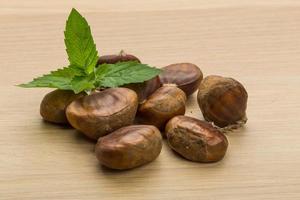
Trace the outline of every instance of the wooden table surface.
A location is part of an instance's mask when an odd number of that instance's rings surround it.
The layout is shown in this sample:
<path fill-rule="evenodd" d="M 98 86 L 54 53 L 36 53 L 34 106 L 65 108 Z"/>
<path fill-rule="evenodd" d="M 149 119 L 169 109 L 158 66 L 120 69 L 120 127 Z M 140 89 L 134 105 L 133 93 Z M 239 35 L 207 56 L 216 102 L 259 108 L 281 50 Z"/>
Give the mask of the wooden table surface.
<path fill-rule="evenodd" d="M 174 0 L 158 0 L 144 1 L 138 0 L 110 1 L 67 1 L 55 0 L 47 1 L 29 0 L 25 1 L 11 0 L 0 0 L 0 89 L 1 93 L 0 108 L 0 199 L 20 199 L 24 200 L 59 199 L 141 199 L 154 200 L 169 199 L 176 200 L 186 199 L 227 200 L 266 199 L 279 200 L 300 199 L 300 31 L 300 1 L 246 1 L 236 0 L 220 1 L 192 0 L 188 1 Z M 145 63 L 160 67 L 177 62 L 191 62 L 199 65 L 205 75 L 216 74 L 233 77 L 244 84 L 250 94 L 247 113 L 249 120 L 245 128 L 227 135 L 230 143 L 226 157 L 220 162 L 212 164 L 204 164 L 189 162 L 175 155 L 165 144 L 159 158 L 150 164 L 130 171 L 117 172 L 105 169 L 100 166 L 94 155 L 94 143 L 88 140 L 79 133 L 71 129 L 44 123 L 39 115 L 39 102 L 50 89 L 25 89 L 14 87 L 15 84 L 26 82 L 39 75 L 67 64 L 67 59 L 63 39 L 65 21 L 72 6 L 77 8 L 89 21 L 100 54 L 115 53 L 122 49 L 138 56 Z M 195 100 L 195 95 L 188 100 L 187 115 L 203 119 Z"/>

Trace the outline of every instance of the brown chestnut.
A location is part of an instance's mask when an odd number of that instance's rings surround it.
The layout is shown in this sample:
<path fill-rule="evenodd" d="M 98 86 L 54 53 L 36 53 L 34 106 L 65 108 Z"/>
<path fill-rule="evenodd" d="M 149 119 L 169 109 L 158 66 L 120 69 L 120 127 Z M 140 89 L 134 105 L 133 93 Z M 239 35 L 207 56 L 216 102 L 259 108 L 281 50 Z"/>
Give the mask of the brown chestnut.
<path fill-rule="evenodd" d="M 140 122 L 144 124 L 150 124 L 155 126 L 159 128 L 163 128 L 168 120 L 177 115 L 181 115 L 185 113 L 185 109 L 186 97 L 185 93 L 177 87 L 172 85 L 165 85 L 158 89 L 144 102 L 140 106 L 138 110 L 138 117 Z"/>
<path fill-rule="evenodd" d="M 139 103 L 142 103 L 144 101 L 153 93 L 160 87 L 161 87 L 161 83 L 159 77 L 160 76 L 157 76 L 149 80 L 142 83 L 134 83 L 126 85 L 124 85 L 124 87 L 129 88 L 133 90 L 137 93 L 139 101 Z"/>
<path fill-rule="evenodd" d="M 118 54 L 100 56 L 98 60 L 98 65 L 103 64 L 114 64 L 118 62 L 133 61 L 138 61 L 140 63 L 141 61 L 135 56 L 130 54 L 126 54 L 123 50 Z"/>
<path fill-rule="evenodd" d="M 202 112 L 205 119 L 212 122 L 219 127 L 223 127 L 235 124 L 242 120 L 246 122 L 246 112 L 248 95 L 243 85 L 237 81 L 231 78 L 222 77 L 220 76 L 212 75 L 205 78 L 200 85 L 197 98 L 199 106 Z"/>
<path fill-rule="evenodd" d="M 87 136 L 92 139 L 96 140 L 100 137 L 112 132 L 124 126 L 132 124 L 134 120 L 137 109 L 138 103 L 137 95 L 134 91 L 127 88 L 111 88 L 98 92 L 93 93 L 84 97 L 78 99 L 72 102 L 67 108 L 66 112 L 67 118 L 71 125 L 82 132 Z"/>
<path fill-rule="evenodd" d="M 121 170 L 134 168 L 143 165 L 152 161 L 156 159 L 160 153 L 162 148 L 162 138 L 160 132 L 156 127 L 149 125 L 132 125 L 125 127 L 121 128 L 106 136 L 99 138 L 95 149 L 96 155 L 101 164 L 107 167 L 114 169 L 119 169 Z"/>
<path fill-rule="evenodd" d="M 215 162 L 221 160 L 224 156 L 226 152 L 228 144 L 227 138 L 217 129 L 207 122 L 196 119 L 191 117 L 183 116 L 176 116 L 169 121 L 166 126 L 165 130 L 169 146 L 176 152 L 185 158 L 192 161 L 201 162 Z"/>
<path fill-rule="evenodd" d="M 80 97 L 84 96 L 84 93 L 76 94 L 72 91 L 68 90 L 55 90 L 45 95 L 40 105 L 40 113 L 43 119 L 46 121 L 54 123 L 64 124 L 68 124 L 68 121 L 65 114 L 66 108 L 72 101 Z"/>
<path fill-rule="evenodd" d="M 165 67 L 164 67 L 162 72 L 159 76 L 162 83 L 163 84 L 169 84 L 167 83 L 175 84 L 186 93 L 187 97 L 188 96 L 194 93 L 198 88 L 203 78 L 203 75 L 201 71 L 198 66 L 195 65 L 190 63 L 179 63 L 175 64 L 172 64 Z"/>

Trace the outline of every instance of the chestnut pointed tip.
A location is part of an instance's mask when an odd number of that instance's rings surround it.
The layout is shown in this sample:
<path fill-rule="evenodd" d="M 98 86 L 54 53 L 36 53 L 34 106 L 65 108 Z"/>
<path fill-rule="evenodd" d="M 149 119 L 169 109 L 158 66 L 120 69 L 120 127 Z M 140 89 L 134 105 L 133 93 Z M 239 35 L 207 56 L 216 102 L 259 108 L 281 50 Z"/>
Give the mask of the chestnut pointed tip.
<path fill-rule="evenodd" d="M 124 49 L 123 51 L 122 49 L 119 54 L 115 54 L 105 55 L 99 57 L 98 60 L 97 64 L 99 65 L 104 64 L 115 64 L 119 62 L 132 61 L 136 61 L 140 63 L 141 63 L 140 59 L 135 56 L 134 55 L 125 53 Z"/>

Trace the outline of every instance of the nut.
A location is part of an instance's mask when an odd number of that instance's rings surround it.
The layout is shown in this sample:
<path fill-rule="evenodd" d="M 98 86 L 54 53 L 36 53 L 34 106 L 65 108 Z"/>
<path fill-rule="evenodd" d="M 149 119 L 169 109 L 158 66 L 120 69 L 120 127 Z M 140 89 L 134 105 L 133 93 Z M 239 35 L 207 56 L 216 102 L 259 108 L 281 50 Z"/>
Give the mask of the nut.
<path fill-rule="evenodd" d="M 162 138 L 160 132 L 156 127 L 149 125 L 133 125 L 121 128 L 106 136 L 99 138 L 96 147 L 96 155 L 101 164 L 107 167 L 114 169 L 129 169 L 137 167 L 143 165 L 152 161 L 156 159 L 160 153 L 162 148 Z"/>
<path fill-rule="evenodd" d="M 196 65 L 189 63 L 178 63 L 176 64 L 172 64 L 165 67 L 164 67 L 162 72 L 160 75 L 161 82 L 164 84 L 169 84 L 167 83 L 175 84 L 186 93 L 187 97 L 188 96 L 194 93 L 198 88 L 203 78 L 203 75 L 201 71 Z"/>
<path fill-rule="evenodd" d="M 202 82 L 199 88 L 198 94 L 197 98 L 199 106 L 203 114 L 204 118 L 208 121 L 214 122 L 214 124 L 220 127 L 224 127 L 230 125 L 235 124 L 242 120 L 246 119 L 246 112 L 248 95 L 247 92 L 241 83 L 231 78 L 227 78 L 219 76 L 212 75 L 206 77 Z"/>
<path fill-rule="evenodd" d="M 142 83 L 134 83 L 126 85 L 123 86 L 125 87 L 134 90 L 137 94 L 138 95 L 139 103 L 141 103 L 144 101 L 153 93 L 160 87 L 161 87 L 161 83 L 159 77 L 160 76 L 157 76 L 149 80 Z"/>
<path fill-rule="evenodd" d="M 144 124 L 148 124 L 153 125 L 159 128 L 163 128 L 167 121 L 173 117 L 177 115 L 181 115 L 185 113 L 185 109 L 186 97 L 185 93 L 177 87 L 172 85 L 165 85 L 158 89 L 144 102 L 139 106 L 138 113 L 139 121 Z"/>
<path fill-rule="evenodd" d="M 71 125 L 82 132 L 87 136 L 92 139 L 96 140 L 100 137 L 112 132 L 124 126 L 132 124 L 134 120 L 138 105 L 138 101 L 136 93 L 132 90 L 125 88 L 111 88 L 99 92 L 93 93 L 87 96 L 78 99 L 72 102 L 67 108 L 66 115 L 67 113 L 67 118 Z"/>
<path fill-rule="evenodd" d="M 66 90 L 55 90 L 45 95 L 40 105 L 40 113 L 43 119 L 46 121 L 54 123 L 64 124 L 68 124 L 68 120 L 67 120 L 65 112 L 66 108 L 71 102 L 77 98 L 84 96 L 84 93 L 76 94 L 72 91 Z"/>
<path fill-rule="evenodd" d="M 107 64 L 114 64 L 118 62 L 133 61 L 138 61 L 139 63 L 141 62 L 136 56 L 129 54 L 127 54 L 123 51 L 122 50 L 119 54 L 113 55 L 108 55 L 100 56 L 98 60 L 98 65 L 106 63 Z"/>
<path fill-rule="evenodd" d="M 176 116 L 167 123 L 165 131 L 169 145 L 172 149 L 185 158 L 192 161 L 201 162 L 215 162 L 221 160 L 224 156 L 226 152 L 228 144 L 227 138 L 217 129 L 207 122 L 196 119 L 191 117 L 183 116 Z"/>

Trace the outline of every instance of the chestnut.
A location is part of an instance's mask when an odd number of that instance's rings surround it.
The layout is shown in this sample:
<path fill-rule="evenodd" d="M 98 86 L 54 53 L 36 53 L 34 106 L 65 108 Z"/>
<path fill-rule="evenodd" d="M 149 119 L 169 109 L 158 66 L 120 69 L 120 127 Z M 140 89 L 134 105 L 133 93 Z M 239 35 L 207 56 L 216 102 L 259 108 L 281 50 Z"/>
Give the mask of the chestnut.
<path fill-rule="evenodd" d="M 246 122 L 246 112 L 248 95 L 246 90 L 242 84 L 235 80 L 231 78 L 222 77 L 220 76 L 212 75 L 205 78 L 200 85 L 197 97 L 198 103 L 203 115 L 206 120 L 212 122 L 216 125 L 220 127 L 224 127 L 235 124 L 239 123 L 241 121 Z"/>
<path fill-rule="evenodd" d="M 186 93 L 187 97 L 188 96 L 194 93 L 198 88 L 203 78 L 203 75 L 199 67 L 194 64 L 188 63 L 179 63 L 175 64 L 172 64 L 162 68 L 162 72 L 159 76 L 162 83 L 163 84 L 169 84 L 167 83 L 175 84 Z"/>
<path fill-rule="evenodd" d="M 165 130 L 169 146 L 176 152 L 185 158 L 192 161 L 199 162 L 215 162 L 221 160 L 224 156 L 226 152 L 228 146 L 228 142 L 226 136 L 217 129 L 207 122 L 196 119 L 191 117 L 183 116 L 176 116 L 169 121 L 166 126 Z"/>
<path fill-rule="evenodd" d="M 82 132 L 87 136 L 92 139 L 96 140 L 100 137 L 112 132 L 117 129 L 122 127 L 133 123 L 137 109 L 138 103 L 137 95 L 134 91 L 127 88 L 110 88 L 105 90 L 97 92 L 91 94 L 78 99 L 72 102 L 67 108 L 66 112 L 67 118 L 71 125 L 78 130 Z"/>
<path fill-rule="evenodd" d="M 40 113 L 43 119 L 46 121 L 54 123 L 63 124 L 68 124 L 68 120 L 67 120 L 65 112 L 66 108 L 71 102 L 77 98 L 84 96 L 84 93 L 76 94 L 72 91 L 68 90 L 55 90 L 45 95 L 40 105 Z"/>
<path fill-rule="evenodd" d="M 117 169 L 121 170 L 134 168 L 143 165 L 152 161 L 156 159 L 160 153 L 162 148 L 162 138 L 160 132 L 156 127 L 149 125 L 132 125 L 121 128 L 106 136 L 99 138 L 95 149 L 96 155 L 101 164 L 105 166 L 113 169 Z"/>
<path fill-rule="evenodd" d="M 185 104 L 187 99 L 185 94 L 182 90 L 177 87 L 173 85 L 164 85 L 158 89 L 146 100 L 141 104 L 138 110 L 138 119 L 141 123 L 146 124 L 154 125 L 160 129 L 163 128 L 168 120 L 177 115 L 181 115 L 185 113 Z"/>
<path fill-rule="evenodd" d="M 160 76 L 157 76 L 149 80 L 142 83 L 134 83 L 126 85 L 123 86 L 125 87 L 134 90 L 137 94 L 138 95 L 139 103 L 141 103 L 143 102 L 153 93 L 160 87 L 161 87 L 161 83 L 159 77 Z"/>
<path fill-rule="evenodd" d="M 138 61 L 140 63 L 142 62 L 135 56 L 130 54 L 126 54 L 123 50 L 118 54 L 108 55 L 100 56 L 98 60 L 98 65 L 105 64 L 114 64 L 118 62 L 133 61 Z"/>

